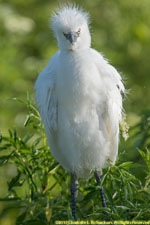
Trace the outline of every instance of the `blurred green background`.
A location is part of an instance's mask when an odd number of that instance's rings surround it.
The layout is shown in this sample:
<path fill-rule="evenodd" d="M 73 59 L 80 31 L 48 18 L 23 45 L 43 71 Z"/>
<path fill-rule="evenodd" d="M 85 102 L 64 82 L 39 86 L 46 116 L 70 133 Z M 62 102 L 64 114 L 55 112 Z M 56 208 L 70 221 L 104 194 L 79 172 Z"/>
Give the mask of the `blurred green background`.
<path fill-rule="evenodd" d="M 49 19 L 51 14 L 59 5 L 58 1 L 52 0 L 1 0 L 0 3 L 0 130 L 3 134 L 7 134 L 9 128 L 16 127 L 20 135 L 26 132 L 23 126 L 26 114 L 26 110 L 23 104 L 19 104 L 11 99 L 15 97 L 22 99 L 26 99 L 27 90 L 34 100 L 34 83 L 39 73 L 45 66 L 50 58 L 57 50 L 57 45 L 52 32 L 49 26 Z M 125 0 L 127 1 L 119 0 L 75 0 L 67 2 L 75 3 L 82 7 L 90 13 L 91 21 L 92 47 L 101 52 L 105 57 L 109 59 L 110 63 L 117 68 L 124 78 L 125 85 L 129 92 L 124 102 L 124 107 L 127 113 L 127 120 L 130 126 L 134 125 L 139 119 L 139 113 L 144 110 L 150 108 L 150 93 L 149 89 L 150 85 L 149 73 L 150 69 L 150 0 Z M 12 176 L 10 169 L 5 171 L 0 172 L 1 177 L 0 186 L 0 196 L 5 195 L 7 187 L 6 184 L 7 177 Z M 14 224 L 12 220 L 6 218 L 2 225 L 9 225 Z M 131 156 L 134 160 L 134 151 Z"/>

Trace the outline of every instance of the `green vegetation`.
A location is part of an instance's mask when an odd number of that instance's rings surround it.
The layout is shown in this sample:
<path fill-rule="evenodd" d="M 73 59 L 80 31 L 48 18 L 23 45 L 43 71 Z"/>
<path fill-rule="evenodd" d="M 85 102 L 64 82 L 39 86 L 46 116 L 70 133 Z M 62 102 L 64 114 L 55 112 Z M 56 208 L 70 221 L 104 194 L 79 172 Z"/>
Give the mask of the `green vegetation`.
<path fill-rule="evenodd" d="M 0 224 L 4 225 L 25 224 L 54 224 L 55 220 L 63 220 L 71 219 L 69 185 L 70 179 L 68 175 L 54 159 L 51 155 L 46 142 L 46 138 L 40 120 L 38 112 L 28 98 L 26 103 L 12 100 L 12 98 L 26 99 L 26 92 L 31 93 L 31 98 L 34 99 L 34 83 L 39 73 L 47 63 L 49 59 L 57 50 L 57 44 L 49 27 L 48 20 L 52 11 L 58 6 L 57 1 L 51 0 L 46 0 L 42 1 L 36 0 L 0 0 L 0 50 L 1 54 L 0 63 L 0 93 L 1 97 L 0 112 L 1 135 L 0 140 Z M 91 20 L 92 46 L 104 54 L 117 69 L 122 72 L 125 82 L 125 86 L 129 89 L 129 93 L 124 103 L 127 114 L 127 120 L 130 126 L 129 134 L 129 138 L 125 143 L 121 138 L 120 145 L 120 152 L 118 160 L 115 166 L 104 170 L 103 184 L 107 198 L 108 212 L 116 220 L 120 219 L 127 220 L 148 220 L 150 212 L 150 119 L 150 93 L 149 89 L 150 83 L 149 75 L 150 67 L 149 59 L 150 45 L 150 0 L 125 1 L 119 0 L 98 0 L 74 1 L 70 0 L 70 2 L 75 2 L 90 12 Z M 78 218 L 82 220 L 87 219 L 98 220 L 103 218 L 102 210 L 97 192 L 98 186 L 95 185 L 94 177 L 87 182 L 80 180 L 80 186 L 77 210 Z"/>
<path fill-rule="evenodd" d="M 38 112 L 28 98 L 27 102 L 28 114 L 24 126 L 31 126 L 31 132 L 22 137 L 17 134 L 16 130 L 9 131 L 9 136 L 1 136 L 0 142 L 1 140 L 0 150 L 4 153 L 0 158 L 0 164 L 4 169 L 8 165 L 13 165 L 16 170 L 14 176 L 8 181 L 8 190 L 6 196 L 0 198 L 0 201 L 7 203 L 4 207 L 1 213 L 2 220 L 12 210 L 16 209 L 17 225 L 28 225 L 55 224 L 55 221 L 62 220 L 71 220 L 70 201 L 70 193 L 69 189 L 70 185 L 70 179 L 69 175 L 53 158 L 48 147 L 43 127 L 40 120 Z M 123 161 L 127 154 L 126 152 L 120 153 L 119 159 L 115 166 L 110 167 L 104 170 L 104 174 L 101 185 L 103 185 L 107 201 L 108 208 L 106 209 L 109 214 L 111 219 L 116 220 L 148 220 L 150 211 L 150 152 L 147 147 L 145 151 L 139 149 L 137 154 L 139 158 L 143 159 L 143 164 L 134 163 L 130 161 Z M 80 180 L 79 184 L 79 194 L 77 208 L 77 212 L 79 220 L 101 220 L 105 219 L 101 205 L 98 190 L 100 186 L 96 185 L 93 177 L 87 182 Z M 133 128 L 134 132 L 131 129 L 130 139 L 137 139 L 133 142 L 143 150 L 144 145 L 149 143 L 149 136 L 147 128 L 143 133 L 143 126 L 149 127 L 150 125 L 146 123 L 150 120 L 150 112 L 146 112 L 140 121 L 140 123 Z M 144 179 L 140 179 L 132 169 L 140 169 Z M 139 140 L 139 134 L 142 133 L 142 134 Z"/>

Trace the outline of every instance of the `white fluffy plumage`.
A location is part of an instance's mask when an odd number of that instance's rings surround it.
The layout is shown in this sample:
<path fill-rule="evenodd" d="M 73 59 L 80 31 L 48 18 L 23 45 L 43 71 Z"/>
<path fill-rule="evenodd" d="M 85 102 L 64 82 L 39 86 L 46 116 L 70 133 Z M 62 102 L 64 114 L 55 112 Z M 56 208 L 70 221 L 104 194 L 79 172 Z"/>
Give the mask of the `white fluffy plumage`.
<path fill-rule="evenodd" d="M 59 50 L 53 55 L 45 69 L 41 72 L 36 82 L 36 99 L 45 128 L 48 142 L 51 148 L 51 152 L 58 162 L 67 170 L 75 174 L 79 177 L 87 178 L 92 170 L 98 170 L 108 165 L 109 160 L 115 163 L 118 151 L 119 129 L 119 123 L 122 118 L 122 99 L 121 92 L 125 92 L 121 77 L 114 67 L 107 62 L 100 53 L 90 47 L 91 43 L 91 38 L 88 25 L 89 23 L 89 16 L 84 11 L 73 6 L 65 6 L 53 15 L 52 20 L 52 27 L 58 42 Z"/>

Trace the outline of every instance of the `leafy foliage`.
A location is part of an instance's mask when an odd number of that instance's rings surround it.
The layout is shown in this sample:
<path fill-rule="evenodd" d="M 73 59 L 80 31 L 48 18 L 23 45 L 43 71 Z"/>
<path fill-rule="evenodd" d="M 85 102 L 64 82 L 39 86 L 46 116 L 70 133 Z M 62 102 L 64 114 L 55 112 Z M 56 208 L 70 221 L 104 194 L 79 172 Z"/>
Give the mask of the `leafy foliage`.
<path fill-rule="evenodd" d="M 8 191 L 7 196 L 0 198 L 0 201 L 7 202 L 7 203 L 0 215 L 2 217 L 12 208 L 17 208 L 18 212 L 18 216 L 16 219 L 16 225 L 50 224 L 54 224 L 56 220 L 67 220 L 71 219 L 70 200 L 70 194 L 69 189 L 70 179 L 69 175 L 54 159 L 46 142 L 45 134 L 39 117 L 39 113 L 28 97 L 26 104 L 29 112 L 24 125 L 32 128 L 31 132 L 22 137 L 19 137 L 16 130 L 9 130 L 9 136 L 1 136 L 0 141 L 0 151 L 3 153 L 0 157 L 0 166 L 3 167 L 9 164 L 13 164 L 16 168 L 16 173 L 14 177 L 8 181 Z M 107 205 L 107 211 L 111 220 L 148 220 L 150 211 L 150 152 L 147 148 L 147 151 L 139 150 L 139 155 L 141 155 L 145 162 L 143 166 L 132 162 L 122 162 L 121 155 L 116 165 L 105 169 L 101 185 L 96 185 L 93 176 L 89 179 L 88 184 L 85 180 L 80 180 L 78 201 L 77 202 L 77 214 L 79 220 L 101 220 L 105 219 L 101 205 L 99 193 L 100 186 L 103 186 L 106 197 Z M 138 167 L 145 171 L 145 176 L 143 184 L 130 170 L 135 167 Z M 144 123 L 146 114 L 143 115 L 140 125 Z"/>

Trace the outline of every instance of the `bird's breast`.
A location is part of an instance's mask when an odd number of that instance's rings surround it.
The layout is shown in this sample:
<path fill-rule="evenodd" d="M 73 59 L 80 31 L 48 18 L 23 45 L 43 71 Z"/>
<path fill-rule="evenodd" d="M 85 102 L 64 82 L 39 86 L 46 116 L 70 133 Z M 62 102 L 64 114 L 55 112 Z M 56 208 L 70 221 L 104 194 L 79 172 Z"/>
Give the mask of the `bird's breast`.
<path fill-rule="evenodd" d="M 73 54 L 68 54 L 61 56 L 59 62 L 57 70 L 57 91 L 59 104 L 61 104 L 68 112 L 75 113 L 79 113 L 79 109 L 84 115 L 88 109 L 90 107 L 94 105 L 98 104 L 102 90 L 102 84 L 97 68 L 88 54 L 75 54 L 71 53 Z"/>

